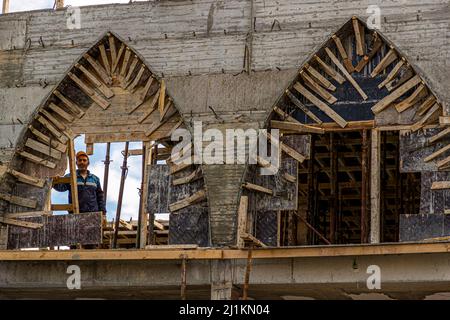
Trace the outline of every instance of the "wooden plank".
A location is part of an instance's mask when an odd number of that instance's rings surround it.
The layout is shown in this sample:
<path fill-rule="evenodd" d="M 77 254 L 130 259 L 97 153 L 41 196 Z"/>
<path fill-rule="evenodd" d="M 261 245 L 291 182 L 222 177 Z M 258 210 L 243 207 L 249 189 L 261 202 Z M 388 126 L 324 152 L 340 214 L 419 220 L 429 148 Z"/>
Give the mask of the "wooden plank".
<path fill-rule="evenodd" d="M 53 159 L 60 160 L 62 155 L 63 154 L 59 151 L 49 146 L 30 138 L 29 137 L 25 143 L 25 146 L 36 151 L 48 156 L 52 157 Z"/>
<path fill-rule="evenodd" d="M 0 193 L 0 199 L 10 203 L 13 204 L 24 207 L 35 209 L 37 206 L 37 200 L 33 199 L 29 199 L 4 193 Z"/>
<path fill-rule="evenodd" d="M 310 118 L 314 121 L 319 124 L 322 124 L 322 121 L 313 113 L 305 106 L 300 101 L 290 90 L 286 90 L 286 94 L 294 105 L 302 111 Z M 282 110 L 278 108 L 279 107 L 275 107 L 277 108 L 280 110 Z"/>
<path fill-rule="evenodd" d="M 73 207 L 72 204 L 52 204 L 51 206 L 51 210 L 54 211 L 73 211 Z"/>
<path fill-rule="evenodd" d="M 176 202 L 169 205 L 169 208 L 170 212 L 175 212 L 182 209 L 187 207 L 195 203 L 202 201 L 206 199 L 206 192 L 203 188 L 192 195 L 186 198 Z"/>
<path fill-rule="evenodd" d="M 145 131 L 145 135 L 148 137 L 152 135 L 155 132 L 162 126 L 170 120 L 175 117 L 179 117 L 176 110 L 170 114 L 171 115 L 167 117 L 161 121 L 156 122 L 153 124 L 152 124 L 150 128 Z"/>
<path fill-rule="evenodd" d="M 450 156 L 447 157 L 442 160 L 437 162 L 437 166 L 440 170 L 441 169 L 447 166 L 450 162 Z"/>
<path fill-rule="evenodd" d="M 145 102 L 146 98 L 154 79 L 151 75 L 147 80 L 146 84 L 138 99 L 136 103 L 133 107 L 129 112 L 129 114 L 132 114 L 134 112 Z"/>
<path fill-rule="evenodd" d="M 386 84 L 386 88 L 389 92 L 394 90 L 395 89 L 396 89 L 409 80 L 415 75 L 415 73 L 411 67 L 409 65 L 406 70 L 401 76 L 400 78 L 396 78 L 392 80 L 388 83 Z"/>
<path fill-rule="evenodd" d="M 336 87 L 327 79 L 319 72 L 310 65 L 307 63 L 306 65 L 305 63 L 305 68 L 310 75 L 315 79 L 319 82 L 318 83 L 326 89 L 330 90 L 331 91 L 335 91 L 336 89 Z"/>
<path fill-rule="evenodd" d="M 112 68 L 112 73 L 114 73 L 117 67 L 122 55 L 125 50 L 125 44 L 123 43 L 121 43 L 121 45 L 117 54 L 117 57 L 114 62 Z"/>
<path fill-rule="evenodd" d="M 114 36 L 112 34 L 108 34 L 109 47 L 111 55 L 111 68 L 109 74 L 110 76 L 113 72 L 113 66 L 116 62 L 117 58 L 117 54 L 116 49 Z"/>
<path fill-rule="evenodd" d="M 68 75 L 78 86 L 81 90 L 85 93 L 97 104 L 103 109 L 105 110 L 112 104 L 100 95 L 92 88 L 85 83 L 75 75 L 69 71 Z"/>
<path fill-rule="evenodd" d="M 39 110 L 39 112 L 46 117 L 46 119 L 50 121 L 57 129 L 63 132 L 64 131 L 67 129 L 66 125 L 54 117 L 54 116 L 44 109 Z"/>
<path fill-rule="evenodd" d="M 50 211 L 30 211 L 28 212 L 22 212 L 6 213 L 4 217 L 13 219 L 16 218 L 28 218 L 33 217 L 52 216 L 54 212 Z"/>
<path fill-rule="evenodd" d="M 109 61 L 104 44 L 100 44 L 98 47 L 100 51 L 101 57 L 103 64 L 104 67 L 109 77 L 110 75 L 111 77 L 111 67 L 109 63 Z"/>
<path fill-rule="evenodd" d="M 440 139 L 441 139 L 447 136 L 450 132 L 450 127 L 447 128 L 441 131 L 437 134 L 429 138 L 428 141 L 430 144 L 434 143 Z"/>
<path fill-rule="evenodd" d="M 164 79 L 162 79 L 160 83 L 161 83 L 159 92 L 158 109 L 161 115 L 163 113 L 165 105 L 166 87 Z"/>
<path fill-rule="evenodd" d="M 80 64 L 76 64 L 75 66 L 79 69 L 94 86 L 107 98 L 112 98 L 114 95 L 113 91 L 106 85 L 102 82 L 97 79 L 91 72 L 82 65 Z M 95 92 L 91 89 L 92 94 Z M 80 78 L 79 81 L 83 81 Z M 88 89 L 90 89 L 89 86 Z"/>
<path fill-rule="evenodd" d="M 436 101 L 436 97 L 435 99 L 434 95 L 430 94 L 426 100 L 425 98 L 425 100 L 417 110 L 417 114 L 420 116 L 424 115 L 434 104 Z"/>
<path fill-rule="evenodd" d="M 131 54 L 131 52 L 130 48 L 126 47 L 125 51 L 125 55 L 123 60 L 119 75 L 122 77 L 124 77 L 127 70 L 128 65 Z"/>
<path fill-rule="evenodd" d="M 358 84 L 353 78 L 343 65 L 339 62 L 338 58 L 333 54 L 329 48 L 325 48 L 325 50 L 328 55 L 333 62 L 339 69 L 344 75 L 347 79 L 354 87 L 362 97 L 365 101 L 369 98 L 368 97 Z"/>
<path fill-rule="evenodd" d="M 283 130 L 293 131 L 299 133 L 313 133 L 324 134 L 325 130 L 321 128 L 305 125 L 300 123 L 296 123 L 287 121 L 282 121 L 270 120 L 271 128 L 273 128 Z"/>
<path fill-rule="evenodd" d="M 0 216 L 0 223 L 21 227 L 33 229 L 38 229 L 43 227 L 43 224 L 36 223 L 23 221 L 18 220 L 10 218 Z"/>
<path fill-rule="evenodd" d="M 133 81 L 126 89 L 134 93 L 136 90 L 137 85 L 139 84 L 146 69 L 145 65 L 143 63 L 138 73 Z"/>
<path fill-rule="evenodd" d="M 154 96 L 148 108 L 144 113 L 138 120 L 139 123 L 141 123 L 147 119 L 156 109 L 156 105 L 159 98 L 159 96 L 160 90 L 158 90 Z"/>
<path fill-rule="evenodd" d="M 279 143 L 279 146 L 283 152 L 284 152 L 288 155 L 296 160 L 301 163 L 303 163 L 306 158 L 306 157 L 298 152 L 294 149 L 284 143 L 280 141 L 275 141 L 275 140 L 271 134 L 267 132 L 264 132 L 268 139 L 270 139 L 271 143 Z"/>
<path fill-rule="evenodd" d="M 338 99 L 331 94 L 327 91 L 327 90 L 323 88 L 304 72 L 300 72 L 301 76 L 307 86 L 313 91 L 320 96 L 326 101 L 330 104 L 334 104 Z"/>
<path fill-rule="evenodd" d="M 175 187 L 175 185 L 180 185 L 188 183 L 190 183 L 201 178 L 202 178 L 202 171 L 200 165 L 198 168 L 188 175 L 187 176 L 176 179 L 173 179 L 172 183 Z"/>
<path fill-rule="evenodd" d="M 244 182 L 242 185 L 242 187 L 248 190 L 255 191 L 263 193 L 270 195 L 273 195 L 273 191 L 269 189 L 249 182 Z"/>
<path fill-rule="evenodd" d="M 332 67 L 323 61 L 319 56 L 315 55 L 314 57 L 315 59 L 325 72 L 330 76 L 336 81 L 340 84 L 342 84 L 345 82 L 345 78 L 340 74 Z"/>
<path fill-rule="evenodd" d="M 20 151 L 22 152 L 18 152 L 19 155 L 28 160 L 32 162 L 37 164 L 42 165 L 51 169 L 55 169 L 56 168 L 56 164 L 50 161 L 46 160 L 24 151 Z"/>
<path fill-rule="evenodd" d="M 384 70 L 397 59 L 397 54 L 395 50 L 391 48 L 389 52 L 385 55 L 378 65 L 374 68 L 371 74 L 372 79 L 373 78 L 378 75 L 378 74 Z"/>
<path fill-rule="evenodd" d="M 381 89 L 388 83 L 393 80 L 400 70 L 405 64 L 405 60 L 406 59 L 402 58 L 391 71 L 383 82 L 378 85 L 378 88 Z"/>
<path fill-rule="evenodd" d="M 426 89 L 425 85 L 423 83 L 418 86 L 418 87 L 410 96 L 401 102 L 395 105 L 396 110 L 400 113 L 406 110 L 415 104 L 418 97 L 424 89 Z"/>
<path fill-rule="evenodd" d="M 440 111 L 440 105 L 437 103 L 435 103 L 435 105 L 418 121 L 413 125 L 411 127 L 412 132 L 414 132 L 418 130 L 425 125 L 425 124 L 430 118 L 430 117 L 438 111 Z"/>
<path fill-rule="evenodd" d="M 170 169 L 170 174 L 172 175 L 189 167 L 193 164 L 192 158 L 191 161 L 187 163 L 184 163 L 184 162 L 176 165 L 169 162 L 168 161 Z"/>
<path fill-rule="evenodd" d="M 292 183 L 296 183 L 297 182 L 297 178 L 292 175 L 287 173 L 283 173 L 282 177 L 287 181 Z"/>
<path fill-rule="evenodd" d="M 50 104 L 49 102 L 48 108 L 60 116 L 65 120 L 69 122 L 73 122 L 74 118 L 71 114 L 68 113 L 58 106 L 52 102 Z"/>
<path fill-rule="evenodd" d="M 354 68 L 346 52 L 345 48 L 344 48 L 340 39 L 337 35 L 333 35 L 332 37 L 341 56 L 342 57 L 345 68 L 348 73 L 352 73 L 354 70 Z"/>
<path fill-rule="evenodd" d="M 139 58 L 135 55 L 134 54 L 133 60 L 128 71 L 127 75 L 126 75 L 122 85 L 123 88 L 126 88 L 130 81 L 132 75 L 139 61 Z"/>
<path fill-rule="evenodd" d="M 246 241 L 253 242 L 251 243 L 259 247 L 267 247 L 264 243 L 259 240 L 252 235 L 248 233 L 245 233 L 241 235 L 242 239 Z"/>
<path fill-rule="evenodd" d="M 89 63 L 92 67 L 97 73 L 105 84 L 107 85 L 111 85 L 112 84 L 112 80 L 111 78 L 101 64 L 96 60 L 88 54 L 86 53 L 84 56 L 84 57 Z"/>
<path fill-rule="evenodd" d="M 65 153 L 67 149 L 67 146 L 53 139 L 42 133 L 36 129 L 31 125 L 28 128 L 38 139 L 39 140 L 48 145 L 50 145 L 54 148 L 62 153 Z"/>
<path fill-rule="evenodd" d="M 432 190 L 439 190 L 450 189 L 450 181 L 436 181 L 432 183 L 431 191 Z"/>
<path fill-rule="evenodd" d="M 22 173 L 18 171 L 12 169 L 8 169 L 8 173 L 15 177 L 17 180 L 23 183 L 38 187 L 39 188 L 43 188 L 45 184 L 45 180 L 33 177 Z"/>
<path fill-rule="evenodd" d="M 385 109 L 392 103 L 422 81 L 419 75 L 416 75 L 406 83 L 404 84 L 399 88 L 381 100 L 375 105 L 372 107 L 372 111 L 376 114 L 380 113 L 382 111 Z"/>
<path fill-rule="evenodd" d="M 362 56 L 364 55 L 364 39 L 362 36 L 360 29 L 360 25 L 358 19 L 355 17 L 353 17 L 352 20 L 353 27 L 356 41 L 356 49 L 357 55 Z"/>
<path fill-rule="evenodd" d="M 59 99 L 79 118 L 83 117 L 85 113 L 82 109 L 82 108 L 72 101 L 64 96 L 64 95 L 57 90 L 56 90 L 52 93 Z"/>
<path fill-rule="evenodd" d="M 69 169 L 71 181 L 70 186 L 71 184 L 72 205 L 73 209 L 73 213 L 78 214 L 80 213 L 79 204 L 78 191 L 77 176 L 75 162 L 76 162 L 75 151 L 75 144 L 73 139 L 69 139 L 68 144 Z"/>
<path fill-rule="evenodd" d="M 71 182 L 71 177 L 53 177 L 52 180 L 52 184 L 53 186 L 57 184 L 70 184 Z"/>
<path fill-rule="evenodd" d="M 343 128 L 347 125 L 347 122 L 338 114 L 331 108 L 322 101 L 316 97 L 304 87 L 299 83 L 297 82 L 298 83 L 294 84 L 294 88 L 312 103 L 326 114 Z"/>
<path fill-rule="evenodd" d="M 370 185 L 370 199 L 371 203 L 370 224 L 370 243 L 374 244 L 380 242 L 380 224 L 381 220 L 380 211 L 380 189 L 381 185 L 380 181 L 381 177 L 380 165 L 381 159 L 381 144 L 380 133 L 377 129 L 373 129 L 371 135 L 371 154 L 370 158 L 371 164 L 370 174 L 371 172 Z"/>
<path fill-rule="evenodd" d="M 444 147 L 424 158 L 424 162 L 428 162 L 433 160 L 443 154 L 447 151 L 450 150 L 450 144 L 449 144 Z"/>
<path fill-rule="evenodd" d="M 237 244 L 238 248 L 244 247 L 244 242 L 242 238 L 240 237 L 245 233 L 246 233 L 247 220 L 248 202 L 248 196 L 241 196 L 238 211 L 238 218 L 237 239 Z"/>
<path fill-rule="evenodd" d="M 374 36 L 373 45 L 371 52 L 363 57 L 355 68 L 356 72 L 361 72 L 361 71 L 377 53 L 381 48 L 383 46 L 383 42 L 375 31 L 373 35 Z"/>

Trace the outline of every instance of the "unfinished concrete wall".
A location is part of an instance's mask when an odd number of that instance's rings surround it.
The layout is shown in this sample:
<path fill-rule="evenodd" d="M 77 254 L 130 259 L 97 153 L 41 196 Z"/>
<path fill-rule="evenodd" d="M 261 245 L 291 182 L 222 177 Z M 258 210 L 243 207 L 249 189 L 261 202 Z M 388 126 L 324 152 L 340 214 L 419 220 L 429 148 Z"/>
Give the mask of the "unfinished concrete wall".
<path fill-rule="evenodd" d="M 381 12 L 381 31 L 416 66 L 448 110 L 450 102 L 450 69 L 448 65 L 450 50 L 450 9 L 449 0 L 367 1 L 338 2 L 326 0 L 317 1 L 313 4 L 303 1 L 271 0 L 187 1 L 152 1 L 129 4 L 81 7 L 81 29 L 68 29 L 68 10 L 49 10 L 1 15 L 0 21 L 0 161 L 6 163 L 11 160 L 14 149 L 19 141 L 20 133 L 32 113 L 78 57 L 108 30 L 114 31 L 134 48 L 157 75 L 168 78 L 168 90 L 187 120 L 194 118 L 204 120 L 210 124 L 222 123 L 223 128 L 234 127 L 240 122 L 249 127 L 261 127 L 265 115 L 283 92 L 301 65 L 328 37 L 355 14 L 364 20 L 371 15 L 365 11 L 370 5 L 379 5 Z M 240 184 L 245 169 L 243 165 L 230 168 L 230 177 L 215 184 L 214 179 L 220 179 L 221 166 L 212 166 L 204 169 L 210 199 L 212 230 L 217 225 L 217 239 L 212 236 L 216 244 L 230 244 L 234 242 L 236 208 Z M 212 200 L 224 183 L 230 186 L 224 196 L 225 202 Z M 245 70 L 252 73 L 234 76 Z M 216 114 L 208 107 L 212 106 Z"/>

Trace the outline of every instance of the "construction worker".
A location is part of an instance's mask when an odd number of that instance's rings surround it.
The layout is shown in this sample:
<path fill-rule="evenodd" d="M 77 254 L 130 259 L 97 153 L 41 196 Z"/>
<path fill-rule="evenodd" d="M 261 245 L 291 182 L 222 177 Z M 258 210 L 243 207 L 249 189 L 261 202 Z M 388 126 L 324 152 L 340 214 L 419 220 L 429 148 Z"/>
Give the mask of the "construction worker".
<path fill-rule="evenodd" d="M 102 211 L 104 216 L 106 214 L 104 193 L 101 187 L 100 179 L 89 171 L 87 169 L 89 165 L 89 156 L 83 151 L 79 151 L 76 155 L 76 164 L 78 168 L 77 173 L 78 196 L 80 213 L 87 212 L 97 212 Z M 68 182 L 64 184 L 58 184 L 54 185 L 54 189 L 60 192 L 69 191 L 69 203 L 72 203 L 71 186 Z M 69 173 L 64 177 L 70 177 Z"/>

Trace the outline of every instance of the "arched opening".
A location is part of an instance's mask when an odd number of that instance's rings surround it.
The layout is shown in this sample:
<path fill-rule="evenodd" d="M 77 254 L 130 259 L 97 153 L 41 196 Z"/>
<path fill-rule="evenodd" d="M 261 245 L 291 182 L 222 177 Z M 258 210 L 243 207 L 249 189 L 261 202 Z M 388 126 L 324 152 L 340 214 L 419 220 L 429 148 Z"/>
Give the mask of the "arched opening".
<path fill-rule="evenodd" d="M 313 245 L 409 241 L 413 232 L 410 221 L 419 219 L 430 196 L 424 197 L 424 171 L 444 169 L 450 161 L 446 158 L 437 163 L 430 162 L 443 157 L 447 143 L 447 129 L 440 131 L 439 119 L 445 121 L 442 104 L 405 55 L 376 30 L 370 30 L 359 18 L 353 17 L 325 42 L 320 49 L 308 58 L 291 84 L 277 102 L 266 121 L 267 128 L 281 130 L 281 166 L 277 174 L 270 177 L 260 175 L 257 169 L 268 165 L 261 162 L 249 168 L 242 193 L 248 205 L 248 222 L 247 231 L 254 235 L 261 245 Z M 437 178 L 430 179 L 427 183 L 431 185 Z"/>
<path fill-rule="evenodd" d="M 1 193 L 5 205 L 3 221 L 9 227 L 8 248 L 47 247 L 74 245 L 93 245 L 105 248 L 113 247 L 142 248 L 147 245 L 164 244 L 192 244 L 204 246 L 209 245 L 208 232 L 203 229 L 208 227 L 208 207 L 205 197 L 190 198 L 205 188 L 199 165 L 178 166 L 170 160 L 172 147 L 177 143 L 170 139 L 174 131 L 185 126 L 172 98 L 167 93 L 165 83 L 154 74 L 139 54 L 116 35 L 109 31 L 89 50 L 78 59 L 34 114 L 11 163 L 1 167 L 4 182 L 9 188 L 9 193 Z M 85 139 L 77 144 L 95 159 L 103 159 L 108 166 L 108 156 L 105 151 L 107 145 L 120 143 L 123 149 L 123 179 L 109 180 L 109 184 L 124 184 L 118 200 L 117 208 L 106 221 L 99 212 L 80 212 L 76 201 L 70 204 L 51 204 L 50 190 L 55 183 L 65 183 L 73 195 L 80 187 L 80 181 L 77 181 L 74 160 L 76 138 L 81 136 Z M 139 189 L 140 201 L 132 220 L 125 220 L 120 215 L 121 201 L 126 202 L 127 193 L 137 191 L 127 189 L 125 182 L 127 170 L 137 170 L 141 179 Z M 160 213 L 170 213 L 171 218 L 165 225 L 153 218 Z M 128 167 L 125 160 L 135 156 L 141 159 L 141 166 Z M 75 215 L 55 218 L 52 211 L 68 210 Z M 72 179 L 53 178 L 64 175 L 67 169 Z M 102 182 L 108 179 L 107 171 L 99 176 Z M 124 151 L 128 144 L 128 152 Z"/>

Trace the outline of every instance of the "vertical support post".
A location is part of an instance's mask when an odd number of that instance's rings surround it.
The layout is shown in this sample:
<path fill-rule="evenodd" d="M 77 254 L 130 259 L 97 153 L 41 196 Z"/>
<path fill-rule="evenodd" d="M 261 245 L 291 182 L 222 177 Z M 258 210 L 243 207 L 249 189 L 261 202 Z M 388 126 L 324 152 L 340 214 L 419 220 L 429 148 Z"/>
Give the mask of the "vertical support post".
<path fill-rule="evenodd" d="M 138 247 L 142 249 L 147 244 L 148 236 L 148 194 L 149 172 L 149 166 L 148 162 L 150 158 L 151 146 L 150 142 L 144 142 L 143 146 L 142 167 L 142 172 L 141 195 L 140 203 L 139 220 L 139 234 Z"/>
<path fill-rule="evenodd" d="M 112 248 L 116 249 L 117 245 L 118 234 L 120 222 L 120 218 L 122 206 L 124 189 L 127 172 L 128 170 L 127 163 L 129 152 L 129 142 L 126 142 L 125 147 L 124 160 L 123 160 L 121 180 L 120 184 L 119 195 L 116 214 L 114 233 L 113 242 Z"/>
<path fill-rule="evenodd" d="M 2 14 L 10 13 L 9 12 L 9 0 L 3 0 L 2 10 Z"/>
<path fill-rule="evenodd" d="M 76 214 L 80 213 L 79 208 L 78 192 L 77 177 L 76 166 L 75 161 L 76 163 L 75 154 L 74 141 L 71 137 L 68 141 L 69 166 L 71 180 L 72 210 L 74 214 Z"/>
<path fill-rule="evenodd" d="M 281 211 L 279 210 L 277 210 L 277 247 L 280 247 L 281 245 Z"/>
<path fill-rule="evenodd" d="M 246 271 L 245 275 L 243 291 L 243 295 L 242 299 L 245 300 L 249 299 L 248 298 L 248 290 L 249 286 L 250 276 L 252 265 L 252 252 L 253 246 L 252 244 L 248 251 L 247 263 L 246 267 Z"/>
<path fill-rule="evenodd" d="M 154 244 L 154 219 L 155 219 L 153 210 L 150 210 L 147 206 L 146 208 L 145 215 L 144 219 L 147 221 L 143 222 L 147 227 L 146 231 L 143 231 L 143 235 L 145 233 L 146 240 L 145 240 L 147 244 Z M 147 169 L 150 170 L 148 166 L 150 166 L 157 163 L 157 151 L 154 149 L 158 147 L 156 142 L 147 142 L 146 149 L 147 147 Z M 147 185 L 148 187 L 150 171 L 148 171 Z"/>
<path fill-rule="evenodd" d="M 368 243 L 368 237 L 369 223 L 367 206 L 368 200 L 367 202 L 368 186 L 369 175 L 368 164 L 368 137 L 367 130 L 362 130 L 362 148 L 361 161 L 362 173 L 361 188 L 362 186 L 361 195 L 361 243 Z"/>
<path fill-rule="evenodd" d="M 241 236 L 244 233 L 246 233 L 246 225 L 248 206 L 248 196 L 241 196 L 240 201 L 238 212 L 238 227 L 237 240 L 237 244 L 238 248 L 243 248 L 244 246 L 244 241 Z"/>
<path fill-rule="evenodd" d="M 110 151 L 111 143 L 107 143 L 107 147 L 106 154 L 104 162 L 105 167 L 104 172 L 103 182 L 104 200 L 106 204 L 107 198 L 108 185 L 109 177 L 109 169 L 111 161 L 110 158 Z"/>
<path fill-rule="evenodd" d="M 186 257 L 187 256 L 183 255 L 180 257 L 182 258 L 181 271 L 181 300 L 186 300 L 186 289 L 187 285 L 186 270 Z"/>
<path fill-rule="evenodd" d="M 6 225 L 0 225 L 0 250 L 5 250 L 7 249 L 8 237 L 8 226 Z"/>
<path fill-rule="evenodd" d="M 371 200 L 370 239 L 370 243 L 380 243 L 380 155 L 380 131 L 376 129 L 373 129 L 371 135 L 371 189 Z"/>
<path fill-rule="evenodd" d="M 232 292 L 233 288 L 232 283 L 232 269 L 231 260 L 211 260 L 211 300 L 232 300 Z"/>
<path fill-rule="evenodd" d="M 330 206 L 329 204 L 330 212 L 330 235 L 329 239 L 332 243 L 336 243 L 336 224 L 337 206 L 338 200 L 337 202 L 338 170 L 337 166 L 338 164 L 337 153 L 335 140 L 334 133 L 330 133 L 330 181 L 331 186 L 330 197 Z"/>
<path fill-rule="evenodd" d="M 313 220 L 315 210 L 314 199 L 314 164 L 315 158 L 314 160 L 315 154 L 315 135 L 311 135 L 311 140 L 310 159 L 308 165 L 308 214 L 310 223 L 314 225 L 314 218 Z M 309 240 L 310 244 L 314 244 L 315 235 L 309 229 Z"/>

